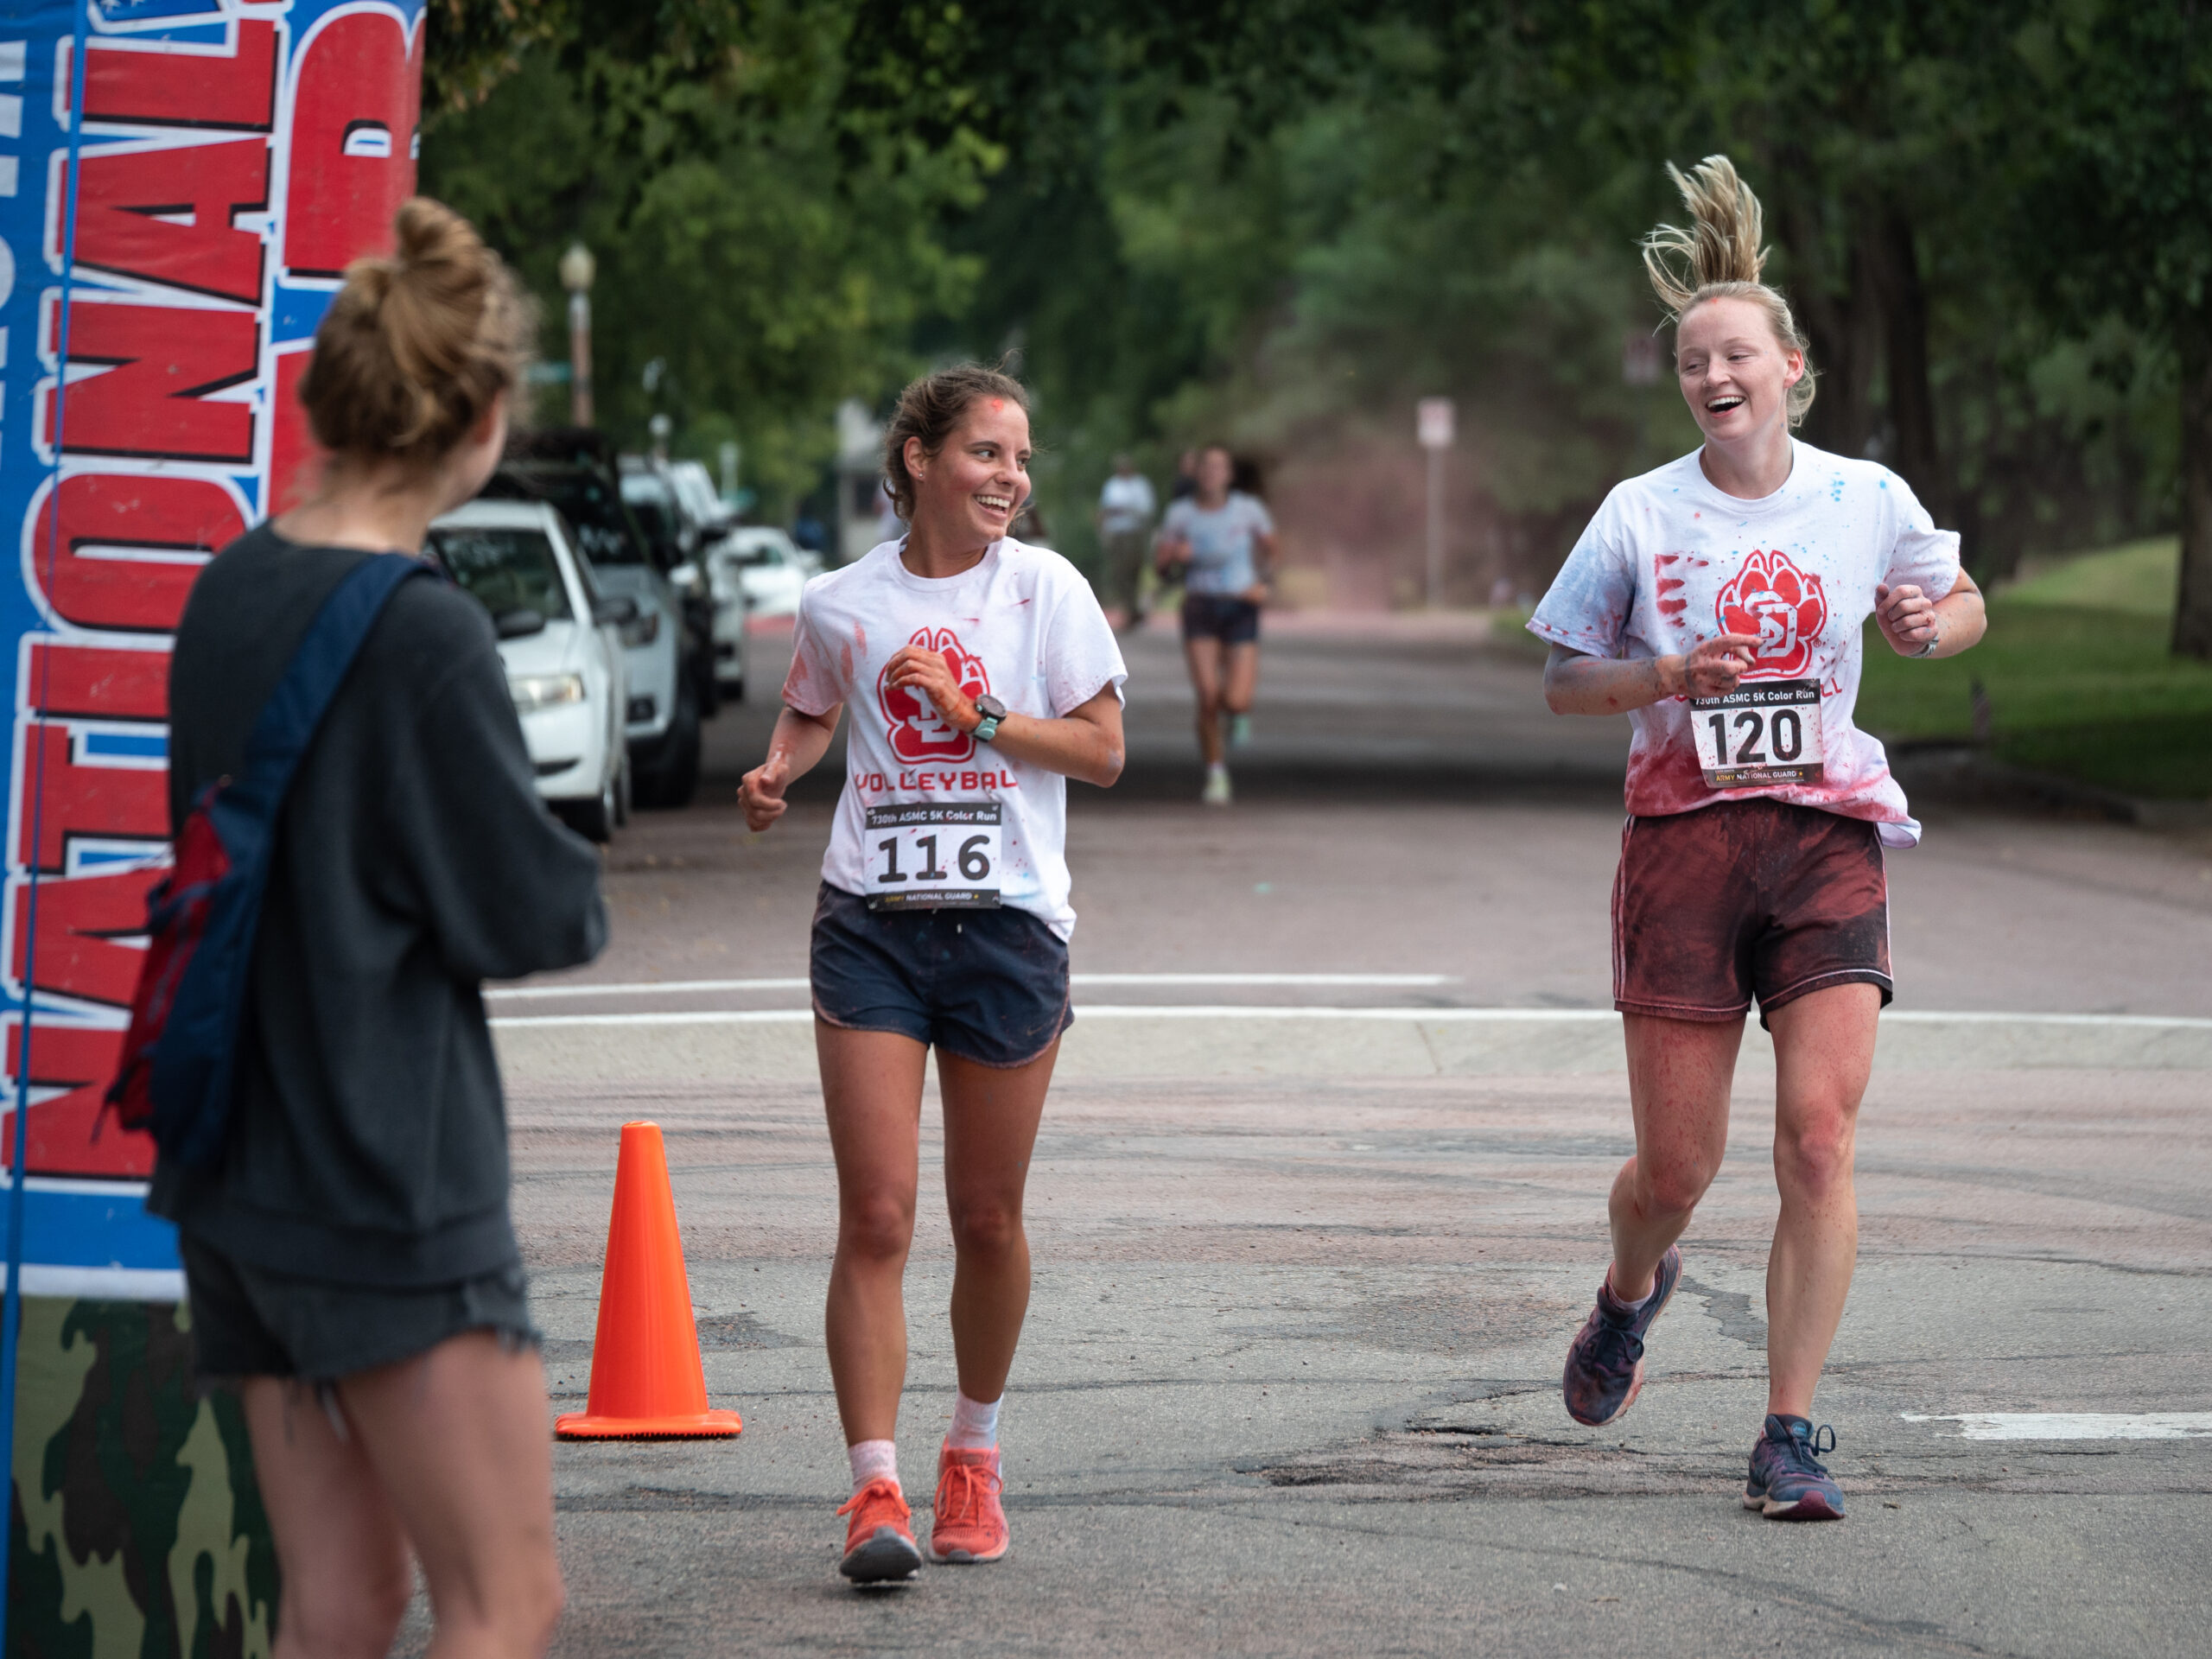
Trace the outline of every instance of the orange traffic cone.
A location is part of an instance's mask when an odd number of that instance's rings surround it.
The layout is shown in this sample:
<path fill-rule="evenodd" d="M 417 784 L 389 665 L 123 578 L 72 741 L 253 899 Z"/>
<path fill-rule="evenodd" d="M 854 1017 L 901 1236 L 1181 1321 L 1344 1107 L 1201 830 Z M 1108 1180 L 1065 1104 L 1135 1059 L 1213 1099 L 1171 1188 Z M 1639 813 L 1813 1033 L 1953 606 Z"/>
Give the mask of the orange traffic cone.
<path fill-rule="evenodd" d="M 653 1122 L 635 1122 L 622 1126 L 614 1198 L 592 1362 L 587 1411 L 558 1416 L 555 1433 L 563 1439 L 724 1437 L 739 1434 L 742 1422 L 735 1410 L 710 1410 L 660 1128 Z"/>

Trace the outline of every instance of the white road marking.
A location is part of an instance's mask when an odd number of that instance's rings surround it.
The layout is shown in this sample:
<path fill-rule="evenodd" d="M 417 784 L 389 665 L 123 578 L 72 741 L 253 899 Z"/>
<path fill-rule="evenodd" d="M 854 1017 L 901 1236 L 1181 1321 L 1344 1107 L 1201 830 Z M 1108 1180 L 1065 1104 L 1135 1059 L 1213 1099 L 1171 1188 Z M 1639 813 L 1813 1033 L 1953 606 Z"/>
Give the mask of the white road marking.
<path fill-rule="evenodd" d="M 1076 986 L 1320 986 L 1403 988 L 1430 988 L 1452 982 L 1456 976 L 1439 974 L 1168 973 L 1076 973 L 1071 978 Z M 486 999 L 501 1000 L 808 989 L 810 982 L 804 977 L 522 986 L 487 990 Z"/>
<path fill-rule="evenodd" d="M 1332 1020 L 1395 1022 L 1596 1024 L 1617 1022 L 1620 1016 L 1611 1009 L 1488 1007 L 1342 1007 L 1303 1005 L 1123 1005 L 1077 1003 L 1078 1015 L 1089 1020 Z M 508 1016 L 492 1019 L 493 1027 L 747 1024 L 810 1020 L 810 1009 L 667 1011 L 572 1015 Z M 2109 1027 L 2212 1031 L 2212 1019 L 2149 1016 L 2042 1014 L 1963 1014 L 1923 1012 L 1885 1014 L 1884 1022 L 1940 1024 L 1955 1021 L 2015 1023 L 2026 1026 Z"/>
<path fill-rule="evenodd" d="M 808 989 L 810 982 L 805 976 L 677 982 L 509 987 L 486 991 L 486 1001 L 721 992 L 749 992 Z"/>
<path fill-rule="evenodd" d="M 1960 1437 L 1977 1441 L 2049 1440 L 2177 1440 L 2212 1437 L 2212 1412 L 2133 1414 L 2062 1413 L 1975 1413 L 1945 1414 L 1901 1414 L 1904 1421 L 1916 1422 L 1955 1422 L 1961 1424 Z"/>

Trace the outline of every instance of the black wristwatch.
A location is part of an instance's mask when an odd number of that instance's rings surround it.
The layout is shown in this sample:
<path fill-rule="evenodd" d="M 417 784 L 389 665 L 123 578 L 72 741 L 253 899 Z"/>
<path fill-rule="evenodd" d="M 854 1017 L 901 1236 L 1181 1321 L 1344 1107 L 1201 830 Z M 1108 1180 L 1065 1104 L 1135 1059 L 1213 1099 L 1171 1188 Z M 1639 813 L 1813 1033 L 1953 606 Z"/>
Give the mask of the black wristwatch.
<path fill-rule="evenodd" d="M 1001 702 L 987 693 L 974 699 L 975 705 L 982 717 L 971 734 L 976 741 L 986 742 L 993 741 L 1000 725 L 1008 712 Z"/>

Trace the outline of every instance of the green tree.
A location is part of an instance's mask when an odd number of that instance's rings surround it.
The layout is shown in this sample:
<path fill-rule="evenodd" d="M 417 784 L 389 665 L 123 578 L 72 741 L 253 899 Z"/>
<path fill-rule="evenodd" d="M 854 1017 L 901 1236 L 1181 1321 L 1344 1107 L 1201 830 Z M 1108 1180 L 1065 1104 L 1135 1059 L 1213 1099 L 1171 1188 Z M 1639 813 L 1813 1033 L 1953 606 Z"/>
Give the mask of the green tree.
<path fill-rule="evenodd" d="M 2182 574 L 2171 645 L 2177 653 L 2212 658 L 2212 16 L 2200 0 L 2145 5 L 2082 0 L 2068 6 L 2021 6 L 2009 12 L 2002 65 L 2012 76 L 2007 132 L 2017 171 L 2011 197 L 2011 251 L 2060 326 L 2087 336 L 2115 313 L 2171 346 L 2179 362 Z"/>

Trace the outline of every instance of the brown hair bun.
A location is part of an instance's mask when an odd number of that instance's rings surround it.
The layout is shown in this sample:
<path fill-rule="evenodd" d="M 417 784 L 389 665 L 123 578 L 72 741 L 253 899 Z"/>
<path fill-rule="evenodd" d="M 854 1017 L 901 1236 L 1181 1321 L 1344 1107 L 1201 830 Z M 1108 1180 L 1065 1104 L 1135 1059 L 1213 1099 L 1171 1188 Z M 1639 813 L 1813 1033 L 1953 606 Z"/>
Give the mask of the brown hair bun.
<path fill-rule="evenodd" d="M 316 334 L 315 349 L 298 392 L 317 442 L 335 453 L 433 463 L 454 448 L 499 397 L 518 382 L 532 320 L 528 305 L 505 265 L 467 219 L 435 200 L 418 196 L 403 203 L 394 219 L 395 252 L 354 260 Z"/>

